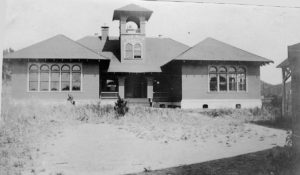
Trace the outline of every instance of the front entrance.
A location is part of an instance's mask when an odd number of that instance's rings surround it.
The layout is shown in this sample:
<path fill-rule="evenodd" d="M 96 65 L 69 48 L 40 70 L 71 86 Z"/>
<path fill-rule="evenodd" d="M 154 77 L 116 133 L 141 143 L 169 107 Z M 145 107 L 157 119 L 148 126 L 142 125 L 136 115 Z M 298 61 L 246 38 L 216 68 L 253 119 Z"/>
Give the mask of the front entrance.
<path fill-rule="evenodd" d="M 125 98 L 147 98 L 147 82 L 146 78 L 143 77 L 139 75 L 132 75 L 127 77 L 126 76 L 125 83 Z"/>

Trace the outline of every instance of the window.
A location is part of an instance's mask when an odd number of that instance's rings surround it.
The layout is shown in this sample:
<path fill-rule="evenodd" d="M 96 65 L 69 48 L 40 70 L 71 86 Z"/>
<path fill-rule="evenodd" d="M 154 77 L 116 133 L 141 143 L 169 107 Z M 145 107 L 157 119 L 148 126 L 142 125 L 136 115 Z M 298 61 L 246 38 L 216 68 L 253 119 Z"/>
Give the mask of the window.
<path fill-rule="evenodd" d="M 135 44 L 134 47 L 134 58 L 141 58 L 141 45 L 139 44 Z"/>
<path fill-rule="evenodd" d="M 246 91 L 246 72 L 245 68 L 240 68 L 242 67 L 238 68 L 237 78 L 238 80 L 238 90 L 241 91 Z"/>
<path fill-rule="evenodd" d="M 217 76 L 217 68 L 215 67 L 210 67 L 209 72 L 209 87 L 210 91 L 216 91 L 218 90 L 217 85 L 218 87 L 217 83 L 218 85 Z"/>
<path fill-rule="evenodd" d="M 38 91 L 38 79 L 39 69 L 37 65 L 33 64 L 29 67 L 29 91 Z"/>
<path fill-rule="evenodd" d="M 55 64 L 49 63 L 35 63 L 29 65 L 28 76 L 28 86 L 29 91 L 81 91 L 82 87 L 81 86 L 82 69 L 81 64 L 77 64 L 71 63 L 67 64 L 59 63 L 53 63 Z"/>
<path fill-rule="evenodd" d="M 219 70 L 219 75 L 218 73 L 219 77 L 219 90 L 222 91 L 227 91 L 227 71 L 225 67 L 220 67 Z"/>
<path fill-rule="evenodd" d="M 64 91 L 69 91 L 70 89 L 70 66 L 66 65 L 63 65 L 61 69 L 61 90 Z"/>
<path fill-rule="evenodd" d="M 228 72 L 229 89 L 229 91 L 236 91 L 237 89 L 237 85 L 236 76 L 237 78 L 236 72 L 236 68 L 232 67 L 229 67 Z"/>
<path fill-rule="evenodd" d="M 48 91 L 49 89 L 49 66 L 47 65 L 42 65 L 40 68 L 40 91 Z"/>
<path fill-rule="evenodd" d="M 53 65 L 51 68 L 51 81 L 50 85 L 51 91 L 57 91 L 59 90 L 60 76 L 60 69 L 58 65 Z"/>
<path fill-rule="evenodd" d="M 80 91 L 81 87 L 81 70 L 80 66 L 76 65 L 75 64 L 72 68 L 72 91 Z"/>
<path fill-rule="evenodd" d="M 104 92 L 118 92 L 118 83 L 117 79 L 114 78 L 104 77 L 103 78 L 101 81 L 101 90 Z"/>
<path fill-rule="evenodd" d="M 125 58 L 128 59 L 133 59 L 133 48 L 132 44 L 128 43 L 127 45 L 126 43 L 125 53 L 126 51 L 125 55 Z"/>
<path fill-rule="evenodd" d="M 247 83 L 246 78 L 246 68 L 242 67 L 232 66 L 225 66 L 221 65 L 223 66 L 210 66 L 209 69 L 209 90 L 212 91 L 246 91 L 247 86 L 246 83 Z"/>

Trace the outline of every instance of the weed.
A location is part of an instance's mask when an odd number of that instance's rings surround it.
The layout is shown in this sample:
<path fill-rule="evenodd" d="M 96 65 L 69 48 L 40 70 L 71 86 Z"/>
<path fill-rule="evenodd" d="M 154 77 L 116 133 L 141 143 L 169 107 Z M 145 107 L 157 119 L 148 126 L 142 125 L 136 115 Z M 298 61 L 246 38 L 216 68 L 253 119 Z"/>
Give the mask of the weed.
<path fill-rule="evenodd" d="M 116 113 L 116 118 L 118 118 L 125 115 L 128 111 L 129 108 L 127 106 L 127 101 L 126 101 L 118 96 L 118 99 L 116 103 L 115 104 L 114 109 Z"/>

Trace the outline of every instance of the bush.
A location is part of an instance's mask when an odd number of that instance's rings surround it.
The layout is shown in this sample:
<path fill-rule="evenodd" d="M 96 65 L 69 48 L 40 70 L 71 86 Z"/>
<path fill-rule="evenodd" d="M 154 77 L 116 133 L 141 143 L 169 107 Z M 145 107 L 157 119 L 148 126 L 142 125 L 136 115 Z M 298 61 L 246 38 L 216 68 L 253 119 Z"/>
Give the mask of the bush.
<path fill-rule="evenodd" d="M 125 115 L 128 111 L 129 108 L 127 106 L 127 101 L 126 101 L 118 96 L 118 99 L 116 103 L 115 104 L 114 108 L 116 116 L 116 118 L 118 118 Z"/>

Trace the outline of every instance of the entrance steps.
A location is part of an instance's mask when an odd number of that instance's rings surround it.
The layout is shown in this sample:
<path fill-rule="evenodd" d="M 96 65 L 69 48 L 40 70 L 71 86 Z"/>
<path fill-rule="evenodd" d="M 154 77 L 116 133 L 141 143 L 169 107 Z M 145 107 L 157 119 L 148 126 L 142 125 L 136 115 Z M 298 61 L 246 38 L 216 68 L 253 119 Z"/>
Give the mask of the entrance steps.
<path fill-rule="evenodd" d="M 147 98 L 128 98 L 124 99 L 126 100 L 128 105 L 131 106 L 141 106 L 150 107 L 150 104 Z"/>

